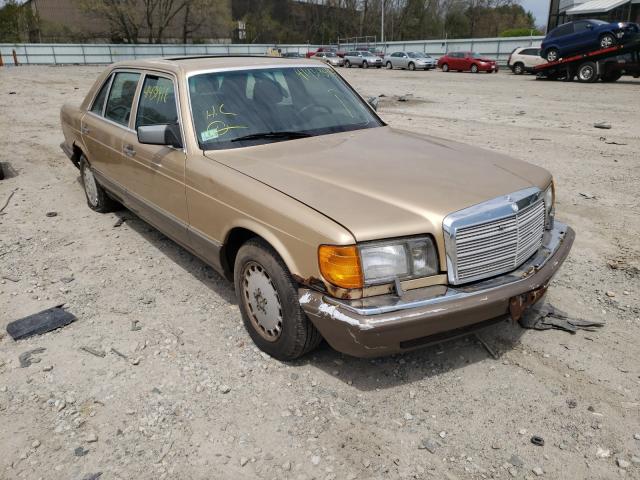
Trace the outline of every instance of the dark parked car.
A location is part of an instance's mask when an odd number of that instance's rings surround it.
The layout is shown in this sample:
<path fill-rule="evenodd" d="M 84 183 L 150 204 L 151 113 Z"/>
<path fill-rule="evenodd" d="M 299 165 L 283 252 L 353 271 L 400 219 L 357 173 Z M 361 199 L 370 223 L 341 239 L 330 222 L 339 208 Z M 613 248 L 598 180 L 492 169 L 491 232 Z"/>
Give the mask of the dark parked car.
<path fill-rule="evenodd" d="M 561 25 L 549 32 L 543 41 L 541 47 L 541 56 L 551 62 L 556 61 L 561 58 L 601 48 L 606 48 L 627 42 L 637 36 L 640 31 L 640 25 L 630 22 L 615 22 L 611 23 L 600 20 L 580 20 Z"/>
<path fill-rule="evenodd" d="M 495 60 L 484 57 L 478 53 L 474 52 L 451 52 L 439 58 L 437 65 L 443 72 L 447 72 L 451 70 L 464 71 L 470 71 L 473 73 L 477 73 L 481 71 L 485 71 L 489 73 L 498 72 L 499 68 Z"/>

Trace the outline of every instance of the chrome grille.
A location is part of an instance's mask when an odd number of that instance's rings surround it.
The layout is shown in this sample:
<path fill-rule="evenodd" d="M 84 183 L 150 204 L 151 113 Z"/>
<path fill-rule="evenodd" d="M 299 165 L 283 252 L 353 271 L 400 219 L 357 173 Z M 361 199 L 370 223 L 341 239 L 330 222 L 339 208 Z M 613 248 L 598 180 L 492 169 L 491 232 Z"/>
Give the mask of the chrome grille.
<path fill-rule="evenodd" d="M 471 217 L 464 217 L 464 210 L 451 216 L 455 219 L 449 221 L 448 230 L 445 220 L 445 229 L 449 236 L 447 240 L 447 259 L 450 281 L 455 284 L 465 283 L 514 270 L 541 248 L 545 222 L 545 210 L 543 200 L 538 189 L 529 189 L 501 199 L 496 199 L 485 204 L 470 208 L 477 221 L 469 222 Z"/>

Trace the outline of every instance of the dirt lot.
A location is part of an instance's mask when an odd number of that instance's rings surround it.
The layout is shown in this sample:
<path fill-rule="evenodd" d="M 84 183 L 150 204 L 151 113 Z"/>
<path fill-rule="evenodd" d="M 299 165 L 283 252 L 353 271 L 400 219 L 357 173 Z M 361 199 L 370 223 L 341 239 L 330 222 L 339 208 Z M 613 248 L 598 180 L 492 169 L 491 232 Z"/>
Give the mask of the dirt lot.
<path fill-rule="evenodd" d="M 257 352 L 243 329 L 232 286 L 201 262 L 128 212 L 100 215 L 87 209 L 77 172 L 58 147 L 61 140 L 58 113 L 62 102 L 80 102 L 100 68 L 80 67 L 0 68 L 0 158 L 12 177 L 0 182 L 0 208 L 14 190 L 0 220 L 0 478 L 82 479 L 102 471 L 101 479 L 201 479 L 210 478 L 325 479 L 432 478 L 439 479 L 520 478 L 583 479 L 640 478 L 640 194 L 640 80 L 594 85 L 538 82 L 527 76 L 360 70 L 342 71 L 364 95 L 384 95 L 379 110 L 390 124 L 500 151 L 548 168 L 556 178 L 558 218 L 573 226 L 578 235 L 572 254 L 555 280 L 547 301 L 575 316 L 607 322 L 598 332 L 525 331 L 506 322 L 481 334 L 500 355 L 495 361 L 475 338 L 454 341 L 406 355 L 370 361 L 344 357 L 326 346 L 297 363 L 283 364 Z M 7 322 L 63 302 L 80 320 L 54 333 L 15 343 L 3 332 Z M 45 348 L 30 367 L 20 368 L 18 355 L 39 347 Z M 531 444 L 532 434 L 544 437 L 544 447 Z M 598 121 L 612 125 L 607 131 L 593 128 Z M 96 357 L 80 347 L 107 353 Z"/>

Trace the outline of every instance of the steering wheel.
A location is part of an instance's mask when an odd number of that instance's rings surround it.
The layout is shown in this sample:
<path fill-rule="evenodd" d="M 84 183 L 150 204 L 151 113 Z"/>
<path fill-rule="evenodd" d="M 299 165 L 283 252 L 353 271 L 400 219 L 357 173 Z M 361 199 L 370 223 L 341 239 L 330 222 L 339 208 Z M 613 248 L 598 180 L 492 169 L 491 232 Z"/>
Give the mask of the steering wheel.
<path fill-rule="evenodd" d="M 127 118 L 127 114 L 130 112 L 130 108 L 123 105 L 116 105 L 109 109 L 109 113 L 118 118 L 122 118 L 123 119 Z M 118 115 L 117 111 L 122 111 L 124 115 Z"/>
<path fill-rule="evenodd" d="M 312 108 L 316 108 L 324 110 L 327 114 L 331 114 L 333 112 L 332 111 L 328 106 L 317 103 L 311 103 L 309 104 L 304 106 L 298 110 L 298 113 L 301 114 Z"/>

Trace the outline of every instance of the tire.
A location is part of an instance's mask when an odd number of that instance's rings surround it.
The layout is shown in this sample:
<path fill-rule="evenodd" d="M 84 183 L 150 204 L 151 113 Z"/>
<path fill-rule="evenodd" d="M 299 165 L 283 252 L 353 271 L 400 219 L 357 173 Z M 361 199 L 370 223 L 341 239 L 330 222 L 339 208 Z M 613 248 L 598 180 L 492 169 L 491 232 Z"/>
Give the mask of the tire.
<path fill-rule="evenodd" d="M 471 69 L 471 73 L 478 73 L 479 71 L 479 69 L 477 65 L 476 64 L 472 64 Z"/>
<path fill-rule="evenodd" d="M 444 63 L 441 68 L 443 72 L 448 72 L 449 70 L 449 68 L 448 64 Z"/>
<path fill-rule="evenodd" d="M 349 60 L 345 60 L 344 64 L 345 68 L 351 68 L 351 64 Z"/>
<path fill-rule="evenodd" d="M 263 240 L 254 238 L 242 245 L 237 254 L 234 266 L 234 277 L 235 289 L 244 325 L 255 344 L 264 352 L 279 360 L 290 361 L 298 358 L 316 348 L 323 339 L 320 334 L 304 313 L 298 301 L 298 287 L 283 261 L 274 249 Z"/>
<path fill-rule="evenodd" d="M 610 33 L 606 33 L 600 37 L 599 44 L 600 44 L 600 48 L 609 48 L 614 46 L 617 44 L 617 40 L 615 36 L 614 35 Z"/>
<path fill-rule="evenodd" d="M 393 66 L 391 62 L 389 61 L 387 62 L 386 63 L 386 69 L 391 70 L 393 69 Z"/>
<path fill-rule="evenodd" d="M 513 73 L 516 75 L 521 75 L 525 73 L 525 68 L 523 63 L 519 62 L 517 62 L 513 67 Z"/>
<path fill-rule="evenodd" d="M 408 65 L 408 69 L 411 71 L 415 71 L 415 64 L 412 62 L 411 61 Z"/>
<path fill-rule="evenodd" d="M 362 68 L 367 69 L 369 66 L 367 61 L 363 61 L 362 66 Z"/>
<path fill-rule="evenodd" d="M 607 83 L 611 83 L 615 82 L 621 78 L 622 77 L 622 73 L 618 71 L 619 72 L 609 72 L 601 76 L 601 81 Z"/>
<path fill-rule="evenodd" d="M 559 58 L 559 51 L 557 48 L 551 47 L 553 48 L 550 48 L 545 52 L 544 57 L 548 62 L 554 62 L 558 60 Z"/>
<path fill-rule="evenodd" d="M 595 62 L 588 61 L 580 65 L 577 72 L 577 78 L 579 82 L 584 83 L 593 83 L 597 81 L 598 77 L 597 66 Z"/>
<path fill-rule="evenodd" d="M 96 180 L 90 165 L 83 153 L 80 158 L 80 168 L 81 178 L 88 206 L 93 210 L 100 213 L 107 213 L 117 209 L 117 203 L 111 199 L 101 185 Z"/>

